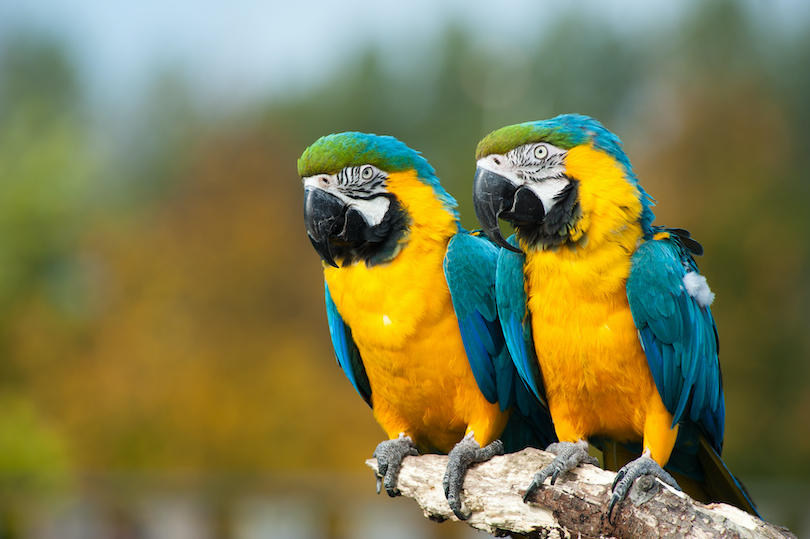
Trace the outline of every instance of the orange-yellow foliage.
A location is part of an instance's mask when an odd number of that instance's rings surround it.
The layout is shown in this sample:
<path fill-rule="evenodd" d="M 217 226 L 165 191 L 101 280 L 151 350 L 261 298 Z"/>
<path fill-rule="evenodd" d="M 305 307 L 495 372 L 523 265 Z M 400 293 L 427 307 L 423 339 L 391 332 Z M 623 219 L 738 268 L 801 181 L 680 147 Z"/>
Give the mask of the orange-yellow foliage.
<path fill-rule="evenodd" d="M 336 364 L 326 326 L 320 265 L 307 240 L 301 215 L 301 190 L 292 160 L 281 146 L 257 134 L 237 138 L 212 140 L 198 149 L 172 194 L 155 206 L 118 218 L 103 216 L 82 247 L 96 262 L 98 278 L 94 284 L 100 302 L 92 319 L 77 322 L 57 313 L 45 300 L 29 302 L 15 316 L 13 355 L 29 378 L 33 395 L 70 440 L 80 469 L 125 468 L 259 470 L 286 468 L 357 467 L 368 457 L 383 434 Z"/>

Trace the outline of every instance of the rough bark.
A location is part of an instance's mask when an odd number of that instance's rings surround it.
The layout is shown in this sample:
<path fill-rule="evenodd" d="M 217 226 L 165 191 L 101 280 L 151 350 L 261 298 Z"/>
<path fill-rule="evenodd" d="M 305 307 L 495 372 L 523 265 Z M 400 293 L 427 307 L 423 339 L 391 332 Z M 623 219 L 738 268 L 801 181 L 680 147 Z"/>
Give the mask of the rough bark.
<path fill-rule="evenodd" d="M 646 477 L 636 481 L 627 499 L 616 507 L 612 523 L 608 521 L 606 510 L 615 473 L 584 465 L 560 477 L 555 485 L 545 484 L 528 504 L 523 502 L 523 495 L 534 474 L 552 460 L 554 455 L 530 448 L 517 453 L 495 457 L 470 469 L 465 480 L 463 492 L 464 510 L 473 513 L 467 524 L 477 529 L 500 536 L 514 533 L 539 538 L 561 538 L 565 537 L 634 539 L 639 538 L 723 538 L 756 539 L 796 538 L 787 530 L 767 523 L 727 504 L 703 504 L 657 481 Z M 437 522 L 456 518 L 449 507 L 443 493 L 442 480 L 447 460 L 445 455 L 406 456 L 399 477 L 398 486 L 402 495 L 416 499 L 427 518 Z M 370 459 L 365 463 L 377 472 L 376 459 Z"/>

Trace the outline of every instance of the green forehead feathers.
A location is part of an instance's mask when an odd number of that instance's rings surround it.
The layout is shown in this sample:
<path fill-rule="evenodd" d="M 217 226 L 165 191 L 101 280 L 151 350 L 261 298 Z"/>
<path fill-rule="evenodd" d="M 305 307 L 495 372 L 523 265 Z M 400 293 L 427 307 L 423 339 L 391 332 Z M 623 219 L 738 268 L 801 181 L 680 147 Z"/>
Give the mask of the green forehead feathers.
<path fill-rule="evenodd" d="M 596 120 L 587 116 L 576 114 L 564 114 L 547 120 L 529 122 L 508 126 L 492 132 L 479 142 L 476 153 L 476 160 L 492 154 L 504 154 L 519 146 L 539 142 L 546 142 L 565 150 L 569 150 L 577 146 L 588 144 L 612 157 L 624 169 L 627 180 L 639 189 L 639 196 L 644 208 L 641 220 L 645 233 L 649 233 L 654 216 L 650 207 L 654 202 L 640 185 L 627 156 L 623 151 L 620 139 Z"/>
<path fill-rule="evenodd" d="M 345 132 L 322 137 L 306 149 L 298 161 L 298 172 L 301 177 L 307 177 L 316 174 L 334 174 L 347 167 L 370 164 L 386 172 L 399 172 L 415 169 L 421 178 L 428 178 L 434 175 L 434 170 L 420 154 L 393 137 L 354 132 Z"/>
<path fill-rule="evenodd" d="M 317 174 L 335 174 L 344 168 L 370 164 L 387 173 L 400 172 L 414 170 L 421 181 L 430 186 L 448 211 L 457 216 L 455 199 L 446 192 L 435 175 L 434 169 L 420 154 L 394 137 L 354 132 L 345 132 L 322 137 L 305 150 L 297 163 L 299 176 L 304 178 Z"/>
<path fill-rule="evenodd" d="M 537 142 L 546 142 L 566 150 L 585 144 L 589 144 L 613 157 L 626 171 L 631 180 L 636 183 L 629 160 L 623 150 L 621 141 L 616 135 L 609 131 L 598 121 L 590 117 L 577 114 L 565 114 L 546 120 L 530 122 L 505 127 L 495 131 L 480 141 L 477 148 L 476 160 L 492 154 L 503 154 L 519 146 Z"/>
<path fill-rule="evenodd" d="M 565 130 L 564 126 L 549 121 L 545 122 L 528 122 L 501 128 L 491 133 L 479 142 L 476 153 L 476 160 L 492 154 L 504 154 L 518 146 L 538 142 L 547 142 L 553 145 L 566 150 L 578 145 L 586 140 L 585 133 L 578 133 Z"/>

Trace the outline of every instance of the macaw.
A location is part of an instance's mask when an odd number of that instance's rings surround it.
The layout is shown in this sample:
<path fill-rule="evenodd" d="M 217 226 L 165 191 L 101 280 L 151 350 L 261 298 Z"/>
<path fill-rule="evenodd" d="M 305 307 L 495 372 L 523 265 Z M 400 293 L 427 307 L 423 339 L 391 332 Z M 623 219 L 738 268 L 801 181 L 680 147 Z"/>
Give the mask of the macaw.
<path fill-rule="evenodd" d="M 530 445 L 541 448 L 555 439 L 548 412 L 523 384 L 506 347 L 497 316 L 494 287 L 498 248 L 483 235 L 470 234 L 460 227 L 455 201 L 442 187 L 432 167 L 421 155 L 393 137 L 348 132 L 321 137 L 298 159 L 298 171 L 304 182 L 304 215 L 307 233 L 323 264 L 328 325 L 337 361 L 360 396 L 367 402 L 389 439 L 379 444 L 374 452 L 379 464 L 377 492 L 383 481 L 389 496 L 397 495 L 396 481 L 403 457 L 421 452 L 443 452 L 450 456 L 444 480 L 445 495 L 456 516 L 465 520 L 460 493 L 467 467 L 497 454 L 519 450 Z"/>
<path fill-rule="evenodd" d="M 618 471 L 608 508 L 609 519 L 638 476 L 652 475 L 702 501 L 725 501 L 757 514 L 750 498 L 722 461 L 725 407 L 719 361 L 717 329 L 710 308 L 714 296 L 691 255 L 702 255 L 702 247 L 684 230 L 653 226 L 652 198 L 643 190 L 617 137 L 589 116 L 569 114 L 542 121 L 529 122 L 497 129 L 479 142 L 473 191 L 475 212 L 489 238 L 503 247 L 499 255 L 496 279 L 497 305 L 507 344 L 519 373 L 537 397 L 547 403 L 559 441 L 547 449 L 557 455 L 553 462 L 536 474 L 526 493 L 525 500 L 550 477 L 552 484 L 563 473 L 583 462 L 595 463 L 588 451 L 589 441 L 603 452 L 605 466 Z M 499 217 L 511 223 L 517 232 L 507 242 L 499 230 Z"/>

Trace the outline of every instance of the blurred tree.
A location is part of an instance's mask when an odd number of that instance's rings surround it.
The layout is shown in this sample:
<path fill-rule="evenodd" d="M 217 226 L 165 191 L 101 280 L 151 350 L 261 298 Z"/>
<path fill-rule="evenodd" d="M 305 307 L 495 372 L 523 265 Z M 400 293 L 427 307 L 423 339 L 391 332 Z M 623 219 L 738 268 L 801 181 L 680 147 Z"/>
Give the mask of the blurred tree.
<path fill-rule="evenodd" d="M 0 317 L 8 314 L 16 301 L 30 294 L 33 288 L 55 276 L 54 267 L 70 256 L 76 240 L 86 224 L 85 213 L 89 208 L 96 164 L 86 150 L 86 132 L 80 114 L 80 102 L 75 78 L 66 56 L 56 43 L 38 38 L 19 36 L 9 37 L 0 51 L 0 185 Z M 0 335 L 0 348 L 4 339 Z"/>
<path fill-rule="evenodd" d="M 79 91 L 69 60 L 55 42 L 21 34 L 6 37 L 0 48 L 0 411 L 0 536 L 15 537 L 22 532 L 15 511 L 27 496 L 42 497 L 66 486 L 70 478 L 69 443 L 51 417 L 43 413 L 25 387 L 24 374 L 16 362 L 11 329 L 18 308 L 37 295 L 48 296 L 55 309 L 72 310 L 75 306 L 69 290 L 71 276 L 62 270 L 70 267 L 76 239 L 82 232 L 94 165 L 84 150 Z"/>
<path fill-rule="evenodd" d="M 25 116 L 27 122 L 44 127 L 63 115 L 74 115 L 78 113 L 81 99 L 78 83 L 70 60 L 58 41 L 40 34 L 24 32 L 20 32 L 5 36 L 0 45 L 2 52 L 0 59 L 0 120 L 7 122 L 13 120 L 16 115 Z"/>
<path fill-rule="evenodd" d="M 380 435 L 365 405 L 341 374 L 328 343 L 318 259 L 309 246 L 300 217 L 300 184 L 285 144 L 260 133 L 244 132 L 234 136 L 218 135 L 200 147 L 168 197 L 121 220 L 110 220 L 87 237 L 80 250 L 97 265 L 95 285 L 102 288 L 103 311 L 85 327 L 86 338 L 78 340 L 59 331 L 43 303 L 34 303 L 16 317 L 17 355 L 28 368 L 34 394 L 81 445 L 77 455 L 81 468 L 117 469 L 258 470 L 301 468 L 340 468 L 367 458 Z M 54 336 L 49 343 L 36 342 L 39 332 Z"/>

